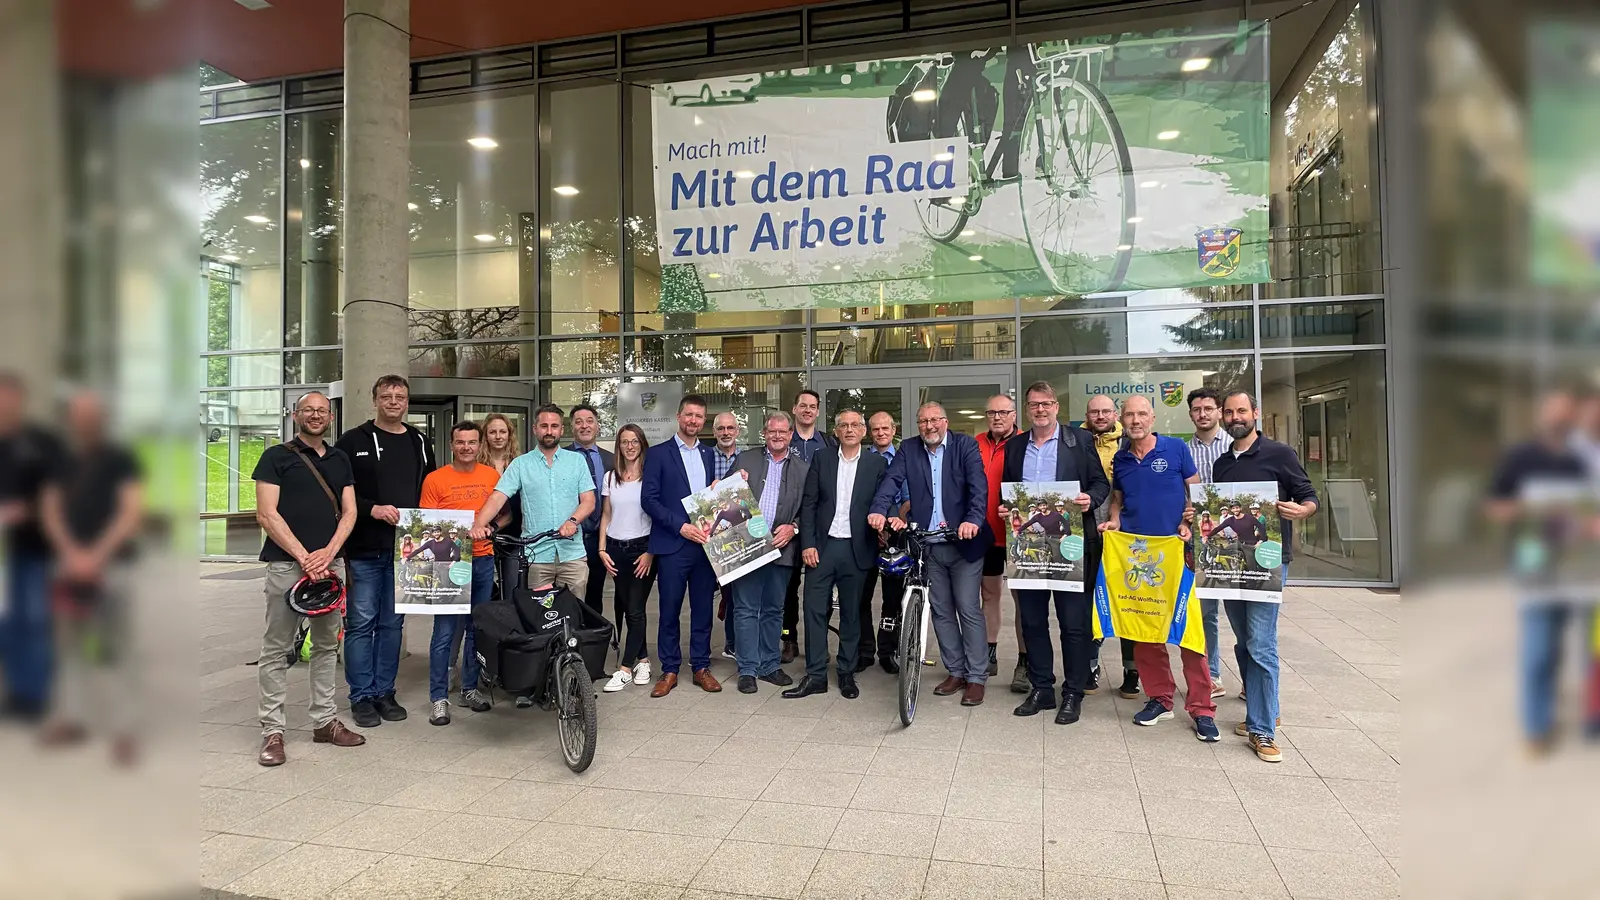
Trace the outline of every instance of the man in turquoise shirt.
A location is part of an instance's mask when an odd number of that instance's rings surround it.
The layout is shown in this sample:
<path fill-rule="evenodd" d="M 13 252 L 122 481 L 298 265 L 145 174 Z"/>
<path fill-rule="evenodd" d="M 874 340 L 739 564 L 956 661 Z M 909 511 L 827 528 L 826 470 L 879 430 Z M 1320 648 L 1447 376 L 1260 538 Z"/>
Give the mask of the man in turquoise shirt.
<path fill-rule="evenodd" d="M 530 588 L 559 583 L 581 598 L 587 587 L 588 565 L 579 526 L 595 508 L 595 487 L 590 467 L 580 453 L 560 448 L 565 418 L 559 406 L 546 405 L 537 412 L 535 427 L 538 449 L 511 461 L 492 494 L 476 517 L 472 536 L 479 540 L 490 532 L 488 526 L 512 495 L 520 496 L 524 537 L 555 529 L 561 537 L 548 539 L 526 549 L 530 564 L 527 582 Z"/>

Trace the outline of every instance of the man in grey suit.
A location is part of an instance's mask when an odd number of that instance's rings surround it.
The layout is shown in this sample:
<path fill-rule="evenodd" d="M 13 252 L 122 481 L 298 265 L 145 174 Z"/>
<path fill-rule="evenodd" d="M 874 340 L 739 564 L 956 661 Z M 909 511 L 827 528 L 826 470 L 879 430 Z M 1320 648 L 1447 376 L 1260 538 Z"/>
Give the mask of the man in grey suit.
<path fill-rule="evenodd" d="M 789 415 L 776 411 L 765 420 L 764 446 L 744 451 L 735 459 L 733 470 L 743 473 L 780 554 L 779 558 L 733 581 L 732 613 L 737 651 L 738 689 L 743 693 L 756 693 L 758 679 L 783 687 L 794 682 L 780 667 L 780 645 L 785 591 L 795 566 L 799 511 L 808 469 L 807 463 L 790 449 L 792 426 Z"/>
<path fill-rule="evenodd" d="M 875 563 L 878 547 L 877 533 L 866 521 L 878 485 L 888 465 L 877 453 L 863 453 L 862 442 L 867 429 L 861 412 L 846 409 L 835 416 L 835 435 L 840 443 L 837 449 L 825 448 L 812 456 L 800 513 L 801 557 L 806 569 L 804 600 L 807 673 L 798 686 L 782 694 L 789 699 L 827 692 L 828 626 L 834 589 L 849 602 L 840 602 L 839 649 L 837 666 L 841 696 L 851 700 L 859 696 L 855 675 L 861 623 L 858 599 L 868 570 Z"/>

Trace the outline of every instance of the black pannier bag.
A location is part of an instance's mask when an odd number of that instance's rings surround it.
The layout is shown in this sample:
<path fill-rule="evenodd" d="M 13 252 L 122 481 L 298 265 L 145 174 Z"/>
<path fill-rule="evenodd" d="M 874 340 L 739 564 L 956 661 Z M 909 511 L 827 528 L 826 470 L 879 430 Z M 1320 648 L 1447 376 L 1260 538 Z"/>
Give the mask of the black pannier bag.
<path fill-rule="evenodd" d="M 475 607 L 473 614 L 477 651 L 486 676 L 506 691 L 518 694 L 533 693 L 543 688 L 548 669 L 553 640 L 559 641 L 563 621 L 571 619 L 578 650 L 592 680 L 606 677 L 607 647 L 613 639 L 613 625 L 599 612 L 588 607 L 572 592 L 564 588 L 557 590 L 548 588 L 533 590 L 522 588 L 513 591 L 513 602 L 492 601 Z"/>

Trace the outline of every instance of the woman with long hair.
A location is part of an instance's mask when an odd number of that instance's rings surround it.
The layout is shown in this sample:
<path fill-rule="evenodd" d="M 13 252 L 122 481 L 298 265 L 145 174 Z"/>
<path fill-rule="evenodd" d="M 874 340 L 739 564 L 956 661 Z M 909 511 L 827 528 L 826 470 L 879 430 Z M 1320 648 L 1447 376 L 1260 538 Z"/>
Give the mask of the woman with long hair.
<path fill-rule="evenodd" d="M 619 429 L 614 448 L 615 466 L 603 477 L 602 492 L 604 505 L 598 538 L 600 560 L 614 580 L 615 614 L 619 630 L 626 623 L 626 637 L 622 646 L 618 669 L 602 689 L 607 692 L 618 692 L 630 684 L 649 685 L 651 676 L 646 639 L 646 603 L 654 578 L 653 558 L 647 550 L 652 521 L 642 508 L 642 482 L 647 438 L 639 425 L 627 424 Z"/>
<path fill-rule="evenodd" d="M 483 421 L 485 450 L 482 455 L 481 461 L 495 468 L 497 472 L 503 473 L 511 461 L 519 455 L 519 450 L 516 432 L 507 416 L 500 413 L 490 413 Z"/>

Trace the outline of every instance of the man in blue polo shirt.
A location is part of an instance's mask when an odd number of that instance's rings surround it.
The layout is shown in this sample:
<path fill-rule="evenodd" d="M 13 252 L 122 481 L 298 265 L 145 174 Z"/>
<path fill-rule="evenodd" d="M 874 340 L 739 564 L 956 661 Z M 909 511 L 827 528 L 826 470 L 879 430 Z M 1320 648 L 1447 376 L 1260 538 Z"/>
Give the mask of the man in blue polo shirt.
<path fill-rule="evenodd" d="M 1100 530 L 1119 530 L 1138 535 L 1189 537 L 1189 528 L 1183 521 L 1188 501 L 1188 484 L 1199 483 L 1199 473 L 1186 442 L 1154 432 L 1154 408 L 1147 397 L 1135 395 L 1122 402 L 1121 420 L 1128 443 L 1114 454 L 1110 515 Z M 1135 661 L 1149 701 L 1133 719 L 1136 724 L 1149 726 L 1171 717 L 1175 690 L 1166 644 L 1137 643 L 1134 649 Z M 1208 662 L 1205 654 L 1179 648 L 1187 687 L 1186 708 L 1194 722 L 1198 739 L 1213 743 L 1221 738 L 1215 723 Z"/>

